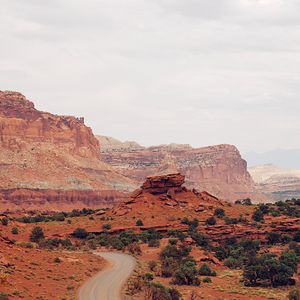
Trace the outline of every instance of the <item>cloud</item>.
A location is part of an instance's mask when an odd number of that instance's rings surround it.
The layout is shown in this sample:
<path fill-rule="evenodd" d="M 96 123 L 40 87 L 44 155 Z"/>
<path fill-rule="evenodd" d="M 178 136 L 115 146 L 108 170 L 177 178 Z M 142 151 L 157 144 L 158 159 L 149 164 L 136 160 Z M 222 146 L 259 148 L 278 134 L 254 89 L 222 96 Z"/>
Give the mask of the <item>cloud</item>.
<path fill-rule="evenodd" d="M 298 130 L 300 123 L 297 113 L 300 109 L 299 92 L 300 44 L 299 27 L 300 1 L 262 0 L 159 0 L 150 1 L 142 0 L 78 0 L 50 1 L 30 0 L 24 1 L 4 0 L 0 14 L 0 90 L 8 89 L 21 91 L 36 103 L 38 108 L 60 114 L 84 115 L 88 123 L 96 133 L 109 135 L 126 140 L 136 140 L 146 145 L 173 142 L 190 143 L 197 146 L 219 143 L 232 143 L 247 151 L 251 149 L 261 151 L 281 147 L 300 147 Z"/>

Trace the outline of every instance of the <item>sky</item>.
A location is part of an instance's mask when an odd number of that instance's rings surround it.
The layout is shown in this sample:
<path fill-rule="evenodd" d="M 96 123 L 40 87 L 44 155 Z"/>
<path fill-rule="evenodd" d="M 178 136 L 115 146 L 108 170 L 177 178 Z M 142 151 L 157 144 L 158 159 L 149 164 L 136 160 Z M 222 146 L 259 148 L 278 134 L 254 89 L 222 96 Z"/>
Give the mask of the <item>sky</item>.
<path fill-rule="evenodd" d="M 0 90 L 17 90 L 34 102 L 38 109 L 58 114 L 84 116 L 87 124 L 97 134 L 112 136 L 124 140 L 134 140 L 144 145 L 151 145 L 171 143 L 187 143 L 197 147 L 223 143 L 234 144 L 243 152 L 254 151 L 261 152 L 279 148 L 289 149 L 300 148 L 300 72 L 300 0 L 94 0 L 1 0 L 0 21 Z"/>

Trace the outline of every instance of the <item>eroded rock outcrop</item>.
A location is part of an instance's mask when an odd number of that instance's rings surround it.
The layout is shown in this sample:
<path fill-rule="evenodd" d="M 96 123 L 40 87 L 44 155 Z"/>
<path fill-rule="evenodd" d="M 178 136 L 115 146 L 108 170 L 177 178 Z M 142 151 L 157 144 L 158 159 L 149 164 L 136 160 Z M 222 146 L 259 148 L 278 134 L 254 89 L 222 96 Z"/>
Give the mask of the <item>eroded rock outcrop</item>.
<path fill-rule="evenodd" d="M 111 207 L 121 201 L 125 201 L 128 197 L 124 195 L 124 194 L 114 190 L 51 190 L 29 189 L 12 189 L 10 190 L 0 190 L 0 195 L 1 211 L 37 211 L 41 210 L 46 211 L 69 211 L 74 209 L 91 208 Z"/>
<path fill-rule="evenodd" d="M 112 210 L 112 214 L 117 216 L 141 214 L 145 213 L 148 214 L 155 211 L 160 214 L 166 214 L 169 209 L 174 209 L 178 212 L 184 209 L 189 209 L 194 212 L 198 212 L 224 205 L 224 202 L 221 201 L 216 197 L 204 191 L 200 192 L 194 189 L 192 190 L 187 189 L 184 185 L 185 177 L 179 173 L 170 174 L 148 177 L 141 187 L 133 192 L 130 196 L 130 199 L 126 199 Z"/>
<path fill-rule="evenodd" d="M 231 201 L 248 197 L 258 201 L 267 199 L 262 194 L 257 192 L 253 181 L 247 170 L 247 163 L 241 156 L 237 148 L 232 145 L 221 145 L 199 148 L 193 148 L 187 145 L 179 145 L 173 144 L 127 151 L 125 148 L 122 152 L 111 150 L 102 153 L 102 159 L 119 172 L 135 181 L 142 183 L 145 177 L 152 176 L 156 174 L 162 174 L 178 172 L 185 175 L 187 187 L 201 190 L 205 190 L 223 199 Z"/>
<path fill-rule="evenodd" d="M 81 198 L 80 191 L 93 190 L 133 190 L 136 186 L 131 180 L 119 174 L 100 160 L 100 150 L 98 141 L 89 127 L 85 126 L 83 118 L 77 118 L 70 116 L 59 116 L 37 110 L 32 102 L 26 99 L 22 94 L 15 92 L 0 92 L 0 189 L 5 190 L 24 189 L 19 197 L 25 201 L 26 196 L 36 198 L 36 189 L 52 191 L 61 190 L 78 190 L 77 200 Z M 8 200 L 15 201 L 16 197 L 5 197 L 0 199 L 0 209 L 8 208 Z M 40 204 L 42 210 L 45 203 L 45 196 L 42 196 Z M 27 193 L 31 188 L 33 194 Z M 36 200 L 34 207 L 38 206 Z"/>

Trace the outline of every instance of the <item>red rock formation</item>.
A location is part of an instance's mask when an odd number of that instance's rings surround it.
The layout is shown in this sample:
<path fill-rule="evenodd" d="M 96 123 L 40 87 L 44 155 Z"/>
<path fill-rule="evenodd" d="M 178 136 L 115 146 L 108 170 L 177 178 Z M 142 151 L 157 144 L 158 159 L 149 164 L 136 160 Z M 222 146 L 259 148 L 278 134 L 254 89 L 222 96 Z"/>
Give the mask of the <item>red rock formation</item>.
<path fill-rule="evenodd" d="M 225 205 L 219 199 L 206 192 L 199 192 L 196 190 L 189 190 L 183 186 L 184 182 L 184 176 L 178 173 L 172 174 L 158 176 L 148 177 L 142 186 L 131 194 L 131 199 L 127 199 L 115 207 L 112 211 L 112 215 L 122 216 L 124 215 L 128 216 L 137 214 L 142 215 L 152 213 L 166 215 L 170 208 L 177 210 L 178 213 L 183 209 L 188 209 L 196 212 L 203 211 L 209 208 L 210 209 Z"/>
<path fill-rule="evenodd" d="M 29 143 L 46 142 L 53 144 L 57 147 L 61 146 L 70 153 L 86 157 L 99 158 L 100 154 L 99 143 L 93 134 L 91 129 L 85 126 L 83 118 L 77 118 L 69 116 L 58 116 L 36 110 L 33 103 L 26 99 L 22 94 L 14 92 L 0 92 L 0 138 L 1 146 L 10 149 L 12 147 L 16 150 L 20 150 Z"/>
<path fill-rule="evenodd" d="M 264 196 L 256 191 L 254 183 L 247 170 L 247 163 L 242 158 L 237 148 L 231 145 L 219 145 L 201 148 L 193 148 L 187 145 L 171 145 L 167 146 L 161 146 L 142 149 L 123 149 L 123 151 L 108 151 L 109 147 L 101 154 L 103 161 L 109 164 L 116 170 L 126 176 L 138 182 L 142 183 L 145 177 L 152 176 L 158 174 L 166 174 L 170 172 L 179 172 L 185 175 L 186 179 L 186 185 L 191 188 L 196 188 L 200 190 L 205 190 L 223 199 L 230 201 L 250 197 L 255 200 L 267 200 Z"/>
<path fill-rule="evenodd" d="M 9 208 L 8 201 L 12 201 L 11 205 L 16 209 L 15 200 L 20 198 L 24 202 L 30 202 L 32 196 L 35 201 L 32 205 L 37 209 L 40 202 L 40 209 L 49 208 L 51 203 L 56 210 L 57 206 L 51 199 L 56 199 L 61 203 L 63 196 L 69 202 L 69 195 L 53 197 L 51 190 L 79 190 L 73 199 L 82 199 L 81 190 L 121 190 L 132 189 L 136 187 L 130 180 L 114 171 L 111 167 L 101 161 L 99 143 L 91 129 L 85 126 L 83 118 L 77 118 L 69 116 L 59 116 L 37 110 L 32 103 L 19 93 L 13 92 L 0 92 L 0 189 L 4 190 L 21 189 L 26 189 L 12 194 L 8 191 L 9 197 L 2 197 L 0 204 L 0 209 Z M 50 201 L 43 194 L 39 203 L 36 189 L 50 190 Z M 100 197 L 90 205 L 101 202 Z M 12 196 L 18 192 L 19 196 Z M 87 199 L 81 202 L 86 204 Z M 101 198 L 106 203 L 105 197 Z M 20 200 L 19 204 L 23 207 Z"/>
<path fill-rule="evenodd" d="M 167 193 L 169 190 L 174 189 L 179 192 L 180 191 L 182 191 L 182 186 L 184 182 L 185 178 L 184 176 L 178 173 L 176 174 L 172 174 L 159 176 L 149 177 L 146 180 L 143 184 L 141 188 L 143 190 L 153 194 L 160 194 Z"/>
<path fill-rule="evenodd" d="M 1 211 L 37 211 L 41 210 L 46 211 L 69 211 L 74 209 L 91 208 L 111 207 L 121 201 L 125 201 L 128 197 L 121 193 L 113 190 L 56 190 L 22 189 L 14 189 L 10 190 L 0 190 L 0 201 Z"/>

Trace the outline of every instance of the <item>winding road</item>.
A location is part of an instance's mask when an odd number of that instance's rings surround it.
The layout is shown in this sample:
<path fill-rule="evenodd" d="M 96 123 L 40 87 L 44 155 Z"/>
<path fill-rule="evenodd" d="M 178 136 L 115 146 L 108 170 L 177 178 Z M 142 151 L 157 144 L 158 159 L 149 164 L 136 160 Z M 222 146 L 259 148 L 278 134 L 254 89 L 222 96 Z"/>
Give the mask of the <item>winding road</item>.
<path fill-rule="evenodd" d="M 107 268 L 100 272 L 84 284 L 79 291 L 79 300 L 121 300 L 121 290 L 126 281 L 129 277 L 133 271 L 136 265 L 136 260 L 131 256 L 125 254 L 108 252 L 101 253 L 94 253 L 102 257 L 109 262 L 109 266 Z"/>

